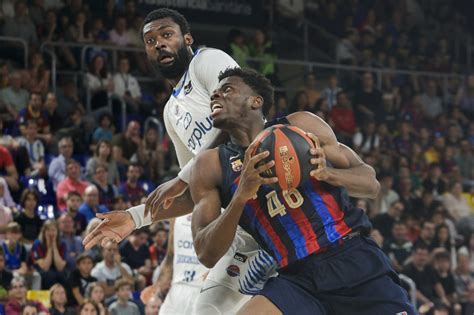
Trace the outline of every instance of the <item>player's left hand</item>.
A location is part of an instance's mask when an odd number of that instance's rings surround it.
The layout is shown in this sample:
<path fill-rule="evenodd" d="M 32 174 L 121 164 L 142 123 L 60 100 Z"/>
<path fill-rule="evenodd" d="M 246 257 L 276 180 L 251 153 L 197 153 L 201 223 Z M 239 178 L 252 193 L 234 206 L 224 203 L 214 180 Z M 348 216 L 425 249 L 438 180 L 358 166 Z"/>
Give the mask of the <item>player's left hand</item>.
<path fill-rule="evenodd" d="M 319 181 L 326 181 L 329 177 L 329 171 L 326 164 L 326 158 L 324 150 L 321 146 L 318 137 L 311 133 L 307 133 L 307 136 L 314 142 L 315 148 L 310 149 L 310 153 L 313 157 L 311 159 L 311 164 L 315 167 L 310 173 L 311 176 Z"/>

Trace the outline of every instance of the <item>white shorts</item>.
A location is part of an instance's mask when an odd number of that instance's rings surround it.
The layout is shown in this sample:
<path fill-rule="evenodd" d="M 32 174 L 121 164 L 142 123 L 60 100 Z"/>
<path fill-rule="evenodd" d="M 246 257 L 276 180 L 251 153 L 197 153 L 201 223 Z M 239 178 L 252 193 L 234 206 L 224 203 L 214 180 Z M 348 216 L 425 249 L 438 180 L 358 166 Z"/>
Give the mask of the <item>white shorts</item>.
<path fill-rule="evenodd" d="M 277 264 L 273 258 L 267 253 L 261 249 L 252 236 L 239 227 L 238 228 L 235 239 L 231 247 L 228 251 L 210 271 L 206 279 L 204 288 L 208 280 L 222 285 L 229 288 L 234 291 L 249 295 L 254 295 L 260 291 L 265 283 L 270 277 L 277 276 Z"/>
<path fill-rule="evenodd" d="M 159 313 L 161 315 L 188 315 L 195 314 L 195 305 L 198 297 L 200 293 L 201 287 L 195 286 L 191 286 L 188 284 L 176 283 L 171 285 L 171 287 L 166 297 L 164 302 L 161 307 Z"/>

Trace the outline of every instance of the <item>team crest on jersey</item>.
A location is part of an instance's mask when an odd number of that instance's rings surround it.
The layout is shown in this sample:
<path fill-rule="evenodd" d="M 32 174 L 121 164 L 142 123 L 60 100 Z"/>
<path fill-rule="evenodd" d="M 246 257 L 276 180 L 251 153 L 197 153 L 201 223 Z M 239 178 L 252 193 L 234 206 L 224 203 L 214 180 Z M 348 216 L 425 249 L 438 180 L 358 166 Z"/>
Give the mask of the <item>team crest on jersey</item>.
<path fill-rule="evenodd" d="M 184 86 L 184 93 L 185 95 L 189 94 L 192 90 L 193 89 L 191 81 L 191 79 L 188 84 Z"/>
<path fill-rule="evenodd" d="M 238 266 L 234 265 L 229 265 L 226 269 L 228 275 L 232 277 L 236 277 L 240 275 L 240 270 Z"/>
<path fill-rule="evenodd" d="M 243 164 L 240 158 L 239 159 L 239 155 L 235 155 L 237 156 L 231 156 L 230 159 L 229 158 L 232 168 L 232 170 L 235 172 L 240 172 L 242 170 Z"/>

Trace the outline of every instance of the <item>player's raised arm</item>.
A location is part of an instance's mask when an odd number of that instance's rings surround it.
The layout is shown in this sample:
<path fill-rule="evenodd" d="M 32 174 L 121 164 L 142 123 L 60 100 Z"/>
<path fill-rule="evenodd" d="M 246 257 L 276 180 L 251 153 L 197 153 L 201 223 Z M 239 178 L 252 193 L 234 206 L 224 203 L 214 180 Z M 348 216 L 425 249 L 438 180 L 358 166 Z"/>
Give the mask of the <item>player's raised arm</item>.
<path fill-rule="evenodd" d="M 373 199 L 377 196 L 380 186 L 376 178 L 375 172 L 373 168 L 362 161 L 362 159 L 351 149 L 338 141 L 333 131 L 327 123 L 317 116 L 308 112 L 298 112 L 287 116 L 290 123 L 317 137 L 314 141 L 319 142 L 320 148 L 313 151 L 312 154 L 316 156 L 311 160 L 315 166 L 315 170 L 310 174 L 317 179 L 328 183 L 334 186 L 342 186 L 346 188 L 350 196 L 358 198 L 369 198 Z M 326 167 L 326 160 L 329 161 L 332 167 Z"/>
<path fill-rule="evenodd" d="M 195 170 L 192 172 L 190 185 L 191 193 L 195 205 L 192 220 L 192 230 L 195 250 L 200 262 L 208 268 L 212 268 L 227 251 L 231 245 L 235 236 L 236 230 L 246 202 L 254 196 L 261 185 L 275 183 L 277 178 L 264 178 L 259 175 L 273 166 L 273 161 L 256 168 L 257 163 L 268 156 L 268 151 L 253 156 L 249 153 L 254 151 L 255 143 L 247 149 L 238 187 L 225 211 L 221 215 L 221 202 L 219 188 L 222 175 L 221 165 L 217 149 L 207 151 L 197 157 Z"/>

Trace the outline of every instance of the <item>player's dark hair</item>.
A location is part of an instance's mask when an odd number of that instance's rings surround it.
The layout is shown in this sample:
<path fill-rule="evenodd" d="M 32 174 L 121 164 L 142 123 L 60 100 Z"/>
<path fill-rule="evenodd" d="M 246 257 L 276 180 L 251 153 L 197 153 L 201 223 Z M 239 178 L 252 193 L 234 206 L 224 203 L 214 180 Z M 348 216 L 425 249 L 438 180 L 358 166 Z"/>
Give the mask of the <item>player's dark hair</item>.
<path fill-rule="evenodd" d="M 268 79 L 263 75 L 252 69 L 248 69 L 235 67 L 236 68 L 228 68 L 220 73 L 217 80 L 221 81 L 226 78 L 234 76 L 240 77 L 252 90 L 263 98 L 263 104 L 262 111 L 264 116 L 266 116 L 274 103 L 274 89 L 269 79 Z"/>
<path fill-rule="evenodd" d="M 146 16 L 143 22 L 140 33 L 141 38 L 143 39 L 143 27 L 147 24 L 153 21 L 160 19 L 167 18 L 171 18 L 175 23 L 179 25 L 182 35 L 190 33 L 190 27 L 187 20 L 182 14 L 175 10 L 167 8 L 161 8 L 152 11 Z"/>

